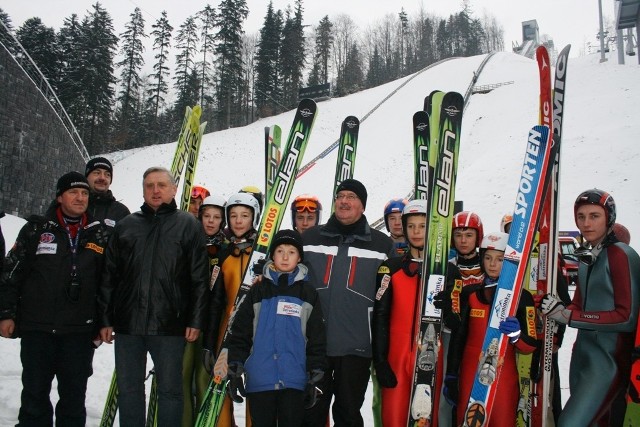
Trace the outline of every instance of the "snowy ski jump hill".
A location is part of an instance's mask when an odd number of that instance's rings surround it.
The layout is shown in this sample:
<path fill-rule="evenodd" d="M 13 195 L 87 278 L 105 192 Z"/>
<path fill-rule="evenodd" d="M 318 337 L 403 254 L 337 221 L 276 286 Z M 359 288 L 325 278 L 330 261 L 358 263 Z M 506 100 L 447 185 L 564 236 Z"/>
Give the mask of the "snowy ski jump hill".
<path fill-rule="evenodd" d="M 596 187 L 610 191 L 618 203 L 619 222 L 625 224 L 635 236 L 640 235 L 640 192 L 634 190 L 640 179 L 640 146 L 636 143 L 640 128 L 634 113 L 640 100 L 640 67 L 636 65 L 619 66 L 610 62 L 599 64 L 597 55 L 569 59 L 563 137 L 560 219 L 560 229 L 575 229 L 572 209 L 573 199 L 584 189 Z M 352 95 L 318 103 L 317 117 L 303 161 L 303 166 L 338 139 L 341 121 L 348 115 L 363 116 L 406 81 L 410 79 L 361 123 L 354 177 L 366 185 L 369 195 L 366 213 L 370 223 L 380 217 L 385 203 L 391 198 L 403 197 L 410 193 L 413 178 L 412 147 L 412 114 L 422 108 L 424 97 L 434 90 L 465 92 L 484 56 L 446 61 L 421 73 Z M 456 197 L 464 202 L 464 208 L 478 212 L 488 231 L 497 229 L 502 215 L 512 209 L 528 131 L 538 120 L 538 75 L 535 61 L 514 54 L 501 52 L 491 57 L 478 77 L 476 86 L 513 81 L 486 94 L 472 94 L 464 112 Z M 282 126 L 284 141 L 294 114 L 290 111 L 246 126 L 207 134 L 203 138 L 195 182 L 226 197 L 246 185 L 264 186 L 264 127 L 275 124 Z M 172 143 L 111 154 L 116 162 L 113 193 L 134 211 L 141 205 L 141 174 L 151 165 L 170 165 L 175 147 Z M 335 149 L 299 178 L 292 194 L 309 193 L 318 195 L 328 215 L 337 153 Z M 282 226 L 290 227 L 287 215 Z"/>

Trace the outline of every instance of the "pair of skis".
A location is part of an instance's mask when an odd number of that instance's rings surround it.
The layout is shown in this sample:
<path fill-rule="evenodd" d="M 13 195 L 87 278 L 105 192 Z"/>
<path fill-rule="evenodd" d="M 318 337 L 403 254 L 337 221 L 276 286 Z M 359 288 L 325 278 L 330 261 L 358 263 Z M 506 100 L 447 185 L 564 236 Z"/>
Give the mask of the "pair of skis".
<path fill-rule="evenodd" d="M 201 107 L 197 105 L 192 108 L 187 106 L 170 171 L 177 186 L 182 178 L 183 169 L 185 172 L 180 206 L 181 210 L 188 210 L 189 204 L 201 141 L 207 122 L 200 124 Z M 118 398 L 117 375 L 114 369 L 100 424 L 100 427 L 113 427 L 118 408 Z M 157 426 L 157 384 L 154 370 L 152 369 L 147 377 L 152 376 L 152 382 L 148 405 L 146 427 L 153 427 Z"/>
<path fill-rule="evenodd" d="M 537 57 L 540 74 L 540 125 L 535 126 L 530 132 L 517 195 L 504 263 L 502 268 L 478 365 L 478 369 L 465 414 L 464 426 L 483 427 L 490 418 L 497 385 L 508 340 L 498 329 L 500 321 L 515 314 L 526 275 L 530 272 L 529 282 L 537 284 L 531 290 L 537 293 L 556 293 L 555 285 L 557 262 L 557 227 L 558 179 L 566 68 L 570 46 L 566 46 L 558 57 L 553 104 L 551 100 L 550 58 L 544 47 L 538 48 Z M 550 382 L 553 332 L 554 328 L 550 320 L 545 318 L 542 332 L 545 338 L 545 351 L 542 359 L 543 375 L 539 378 L 526 378 L 520 383 L 524 394 L 518 413 L 517 425 L 545 426 L 550 401 Z M 538 257 L 533 257 L 534 263 L 528 267 L 536 237 L 536 229 L 540 230 Z M 528 313 L 534 322 L 536 313 Z M 534 373 L 538 370 L 534 360 Z"/>
<path fill-rule="evenodd" d="M 306 148 L 316 114 L 316 103 L 309 99 L 304 99 L 299 103 L 289 135 L 282 154 L 282 160 L 279 164 L 276 176 L 266 201 L 260 224 L 249 262 L 243 276 L 242 282 L 238 291 L 220 352 L 214 366 L 213 373 L 196 420 L 196 427 L 214 426 L 218 420 L 226 392 L 227 363 L 228 351 L 226 344 L 237 311 L 246 298 L 254 280 L 253 266 L 259 261 L 266 258 L 271 240 L 279 228 L 283 217 L 288 207 L 288 203 L 296 178 L 300 164 Z"/>
<path fill-rule="evenodd" d="M 555 90 L 552 96 L 551 83 L 551 65 L 547 49 L 543 46 L 537 47 L 536 56 L 540 78 L 540 97 L 539 124 L 548 126 L 553 134 L 555 154 L 548 190 L 545 195 L 538 225 L 538 233 L 529 263 L 530 274 L 525 282 L 525 287 L 533 296 L 548 293 L 557 294 L 558 242 L 557 238 L 558 228 L 559 168 L 567 66 L 570 45 L 567 45 L 558 56 L 555 75 Z M 517 355 L 521 387 L 521 394 L 517 422 L 518 427 L 531 426 L 538 427 L 546 425 L 548 420 L 553 419 L 549 410 L 553 396 L 551 380 L 552 369 L 554 321 L 538 315 L 533 309 L 527 315 L 536 326 L 538 335 L 544 344 L 541 354 L 537 352 L 533 355 Z"/>
<path fill-rule="evenodd" d="M 441 313 L 433 304 L 433 296 L 444 289 L 454 211 L 455 189 L 464 99 L 459 93 L 434 91 L 426 98 L 424 110 L 416 112 L 413 117 L 414 135 L 414 159 L 415 199 L 427 199 L 427 231 L 418 300 L 420 304 L 420 311 L 417 315 L 414 342 L 416 346 L 413 380 L 408 411 L 408 426 L 423 425 L 437 425 L 437 409 L 439 389 L 436 384 L 440 343 L 441 325 Z"/>
<path fill-rule="evenodd" d="M 179 185 L 182 176 L 183 168 L 185 171 L 181 197 L 179 206 L 181 210 L 187 211 L 189 207 L 191 192 L 195 175 L 201 142 L 202 137 L 206 126 L 206 122 L 200 123 L 201 111 L 201 106 L 197 105 L 192 108 L 187 107 L 173 160 L 171 169 L 176 185 Z"/>
<path fill-rule="evenodd" d="M 498 330 L 500 322 L 516 313 L 538 222 L 546 189 L 555 155 L 550 131 L 547 126 L 536 125 L 530 130 L 528 138 L 521 176 L 519 180 L 512 222 L 502 268 L 492 306 L 487 329 L 479 359 L 477 371 L 463 422 L 465 426 L 474 427 L 484 426 L 490 418 L 498 381 L 509 339 Z"/>

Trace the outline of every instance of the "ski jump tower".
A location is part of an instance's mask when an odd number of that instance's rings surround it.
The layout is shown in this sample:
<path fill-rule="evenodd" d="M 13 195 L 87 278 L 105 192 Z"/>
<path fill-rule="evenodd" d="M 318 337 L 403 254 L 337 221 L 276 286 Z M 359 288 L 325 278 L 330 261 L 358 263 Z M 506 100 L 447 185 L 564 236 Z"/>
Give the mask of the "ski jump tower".
<path fill-rule="evenodd" d="M 55 181 L 63 174 L 72 170 L 82 171 L 89 156 L 83 143 L 60 102 L 44 76 L 11 32 L 0 21 L 0 210 L 13 215 L 25 217 L 31 214 L 43 214 L 55 196 Z"/>

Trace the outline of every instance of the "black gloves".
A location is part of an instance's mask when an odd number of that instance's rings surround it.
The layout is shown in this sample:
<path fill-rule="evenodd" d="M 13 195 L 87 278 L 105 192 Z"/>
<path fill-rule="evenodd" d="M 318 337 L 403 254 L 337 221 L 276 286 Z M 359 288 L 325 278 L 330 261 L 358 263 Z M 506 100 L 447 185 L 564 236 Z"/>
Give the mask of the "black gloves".
<path fill-rule="evenodd" d="M 453 374 L 447 374 L 444 379 L 443 394 L 446 400 L 450 405 L 455 406 L 457 405 L 459 397 L 458 379 L 457 375 Z"/>
<path fill-rule="evenodd" d="M 238 362 L 232 362 L 228 364 L 227 381 L 227 393 L 232 401 L 237 403 L 241 403 L 244 401 L 241 396 L 245 397 L 246 395 L 242 375 L 244 371 L 243 363 Z"/>
<path fill-rule="evenodd" d="M 395 375 L 388 362 L 385 360 L 374 365 L 377 378 L 379 383 L 381 387 L 392 388 L 396 387 L 397 383 L 397 379 Z"/>
<path fill-rule="evenodd" d="M 267 259 L 266 258 L 262 258 L 255 262 L 252 266 L 252 272 L 256 275 L 263 275 L 264 273 L 264 267 L 267 261 Z"/>
<path fill-rule="evenodd" d="M 212 374 L 213 370 L 216 360 L 216 358 L 213 352 L 208 349 L 204 348 L 206 349 L 203 349 L 203 364 L 206 371 L 210 374 Z"/>
<path fill-rule="evenodd" d="M 319 395 L 323 394 L 321 389 L 318 386 L 324 378 L 324 371 L 317 369 L 313 369 L 309 374 L 309 379 L 304 392 L 304 405 L 305 409 L 311 409 L 317 402 Z"/>
<path fill-rule="evenodd" d="M 450 309 L 452 301 L 451 300 L 451 294 L 450 290 L 445 289 L 435 295 L 433 299 L 433 303 L 436 308 L 441 310 L 446 309 Z"/>

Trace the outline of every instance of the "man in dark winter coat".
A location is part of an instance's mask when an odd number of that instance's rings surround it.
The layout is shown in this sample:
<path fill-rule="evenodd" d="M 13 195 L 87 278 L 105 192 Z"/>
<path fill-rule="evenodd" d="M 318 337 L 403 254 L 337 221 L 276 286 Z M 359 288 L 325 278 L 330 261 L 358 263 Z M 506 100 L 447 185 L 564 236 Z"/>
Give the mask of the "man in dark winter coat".
<path fill-rule="evenodd" d="M 324 393 L 316 406 L 305 414 L 305 426 L 325 426 L 332 397 L 335 397 L 332 412 L 335 424 L 341 426 L 364 426 L 360 411 L 368 384 L 372 357 L 370 325 L 375 296 L 378 267 L 386 259 L 394 254 L 393 243 L 390 238 L 377 230 L 371 229 L 364 214 L 367 198 L 367 190 L 358 180 L 348 179 L 342 182 L 336 190 L 334 212 L 326 224 L 308 229 L 303 235 L 305 262 L 309 269 L 310 282 L 317 288 L 326 322 L 328 368 L 321 388 Z"/>
<path fill-rule="evenodd" d="M 118 221 L 130 214 L 129 209 L 123 204 L 117 201 L 109 188 L 112 182 L 113 176 L 113 167 L 110 161 L 103 157 L 95 157 L 87 162 L 85 170 L 85 175 L 90 187 L 90 194 L 88 212 L 93 218 L 103 221 L 108 226 L 113 228 Z"/>
<path fill-rule="evenodd" d="M 59 400 L 56 407 L 56 425 L 73 426 L 84 426 L 86 421 L 85 395 L 88 379 L 92 372 L 93 349 L 92 344 L 96 322 L 96 293 L 103 269 L 106 240 L 106 228 L 98 221 L 94 221 L 86 212 L 89 196 L 89 183 L 80 172 L 70 172 L 61 177 L 57 183 L 56 200 L 44 217 L 31 216 L 20 232 L 13 247 L 5 258 L 5 268 L 0 281 L 0 335 L 5 338 L 21 336 L 22 390 L 19 425 L 53 425 L 53 411 L 49 395 L 53 378 L 57 377 Z"/>
<path fill-rule="evenodd" d="M 169 169 L 153 167 L 146 170 L 143 176 L 144 203 L 140 211 L 130 215 L 118 222 L 111 235 L 106 253 L 105 270 L 98 297 L 98 307 L 101 324 L 100 336 L 103 341 L 109 343 L 115 338 L 115 361 L 119 394 L 120 426 L 139 426 L 145 423 L 145 401 L 144 378 L 148 351 L 153 359 L 158 386 L 158 426 L 177 426 L 181 424 L 183 406 L 182 369 L 185 341 L 195 342 L 203 326 L 207 304 L 205 297 L 209 275 L 207 253 L 201 224 L 189 213 L 178 210 L 174 199 L 177 188 Z"/>

